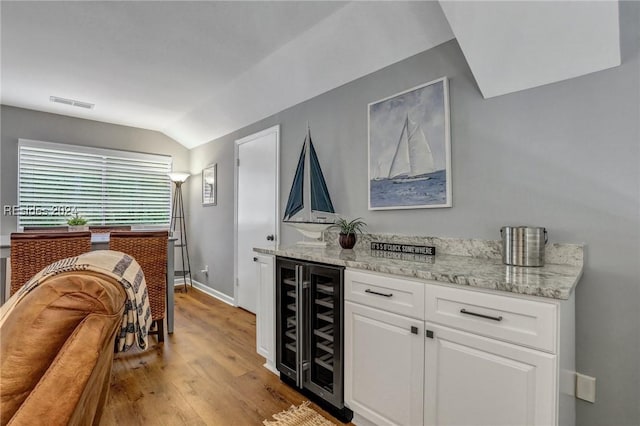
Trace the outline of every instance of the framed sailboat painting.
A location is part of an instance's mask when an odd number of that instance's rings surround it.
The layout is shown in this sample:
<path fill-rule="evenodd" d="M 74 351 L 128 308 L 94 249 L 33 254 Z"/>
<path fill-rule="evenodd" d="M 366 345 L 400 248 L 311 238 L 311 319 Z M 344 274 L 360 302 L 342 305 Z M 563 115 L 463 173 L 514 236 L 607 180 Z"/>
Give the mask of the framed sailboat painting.
<path fill-rule="evenodd" d="M 451 182 L 451 158 L 448 83 L 447 77 L 441 78 L 372 103 L 368 104 L 369 196 L 369 210 L 376 210 L 452 207 Z"/>

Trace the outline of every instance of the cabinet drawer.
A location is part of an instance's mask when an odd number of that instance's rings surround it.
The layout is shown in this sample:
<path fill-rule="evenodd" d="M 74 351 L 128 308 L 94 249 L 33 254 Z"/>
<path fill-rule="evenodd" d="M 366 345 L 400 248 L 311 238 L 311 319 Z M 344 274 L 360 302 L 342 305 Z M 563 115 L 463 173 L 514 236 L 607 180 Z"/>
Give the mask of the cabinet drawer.
<path fill-rule="evenodd" d="M 425 315 L 427 320 L 474 333 L 554 353 L 556 352 L 557 314 L 557 305 L 550 303 L 546 303 L 442 286 L 428 285 L 426 291 Z"/>
<path fill-rule="evenodd" d="M 345 270 L 345 299 L 387 311 L 419 319 L 424 319 L 424 300 L 425 284 L 407 280 L 394 278 L 382 275 Z"/>

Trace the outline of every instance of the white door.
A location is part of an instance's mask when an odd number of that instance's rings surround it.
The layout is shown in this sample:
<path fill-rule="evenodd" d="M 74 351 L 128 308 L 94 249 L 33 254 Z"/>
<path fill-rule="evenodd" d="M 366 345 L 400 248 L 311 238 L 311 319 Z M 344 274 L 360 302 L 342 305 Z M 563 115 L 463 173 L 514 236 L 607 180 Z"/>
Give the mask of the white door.
<path fill-rule="evenodd" d="M 496 340 L 427 323 L 426 328 L 433 333 L 433 338 L 425 338 L 425 425 L 492 425 L 527 426 L 556 424 L 555 396 L 557 392 L 555 377 L 555 355 L 502 342 Z"/>
<path fill-rule="evenodd" d="M 345 404 L 361 416 L 378 425 L 421 425 L 423 420 L 423 379 L 424 357 L 424 322 L 346 301 L 345 306 Z"/>
<path fill-rule="evenodd" d="M 253 258 L 253 247 L 275 247 L 278 235 L 278 169 L 279 125 L 236 141 L 236 233 L 235 274 L 235 304 L 251 312 L 256 313 L 258 285 Z"/>

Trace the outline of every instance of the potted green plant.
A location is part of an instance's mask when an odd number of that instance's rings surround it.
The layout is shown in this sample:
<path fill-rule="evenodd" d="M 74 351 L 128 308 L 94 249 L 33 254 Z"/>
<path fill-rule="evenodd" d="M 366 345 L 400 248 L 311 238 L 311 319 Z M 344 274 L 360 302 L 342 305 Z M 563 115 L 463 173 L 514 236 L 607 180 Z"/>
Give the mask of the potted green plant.
<path fill-rule="evenodd" d="M 70 217 L 67 221 L 67 223 L 69 227 L 69 231 L 88 231 L 87 221 L 84 217 L 80 216 L 78 212 L 76 212 L 74 216 Z"/>
<path fill-rule="evenodd" d="M 367 225 L 360 217 L 350 221 L 341 217 L 332 227 L 339 228 L 340 231 L 339 236 L 339 242 L 340 246 L 344 249 L 351 249 L 355 246 L 357 239 L 356 233 L 362 234 Z"/>

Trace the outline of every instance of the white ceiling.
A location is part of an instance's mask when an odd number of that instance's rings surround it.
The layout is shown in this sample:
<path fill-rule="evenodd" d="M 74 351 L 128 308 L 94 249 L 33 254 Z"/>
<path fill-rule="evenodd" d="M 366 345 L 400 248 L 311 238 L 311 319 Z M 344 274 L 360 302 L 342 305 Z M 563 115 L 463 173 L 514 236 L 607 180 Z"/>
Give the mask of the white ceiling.
<path fill-rule="evenodd" d="M 0 1 L 1 70 L 0 103 L 14 106 L 161 131 L 190 148 L 207 142 L 367 74 L 456 37 L 485 98 L 534 87 L 612 67 L 620 63 L 618 11 L 617 1 L 441 1 L 442 6 L 436 1 L 346 2 L 322 1 L 140 1 L 69 1 Z M 97 104 L 91 111 L 48 102 L 51 95 Z"/>
<path fill-rule="evenodd" d="M 202 144 L 345 83 L 454 38 L 439 6 L 436 2 L 160 2 L 1 2 L 1 32 L 2 88 L 0 100 L 3 104 L 162 131 L 189 148 Z M 95 109 L 87 110 L 49 102 L 50 95 L 94 103 Z"/>
<path fill-rule="evenodd" d="M 445 1 L 440 3 L 453 30 L 481 91 L 485 98 L 497 96 L 579 76 L 620 65 L 618 1 L 601 1 Z"/>

